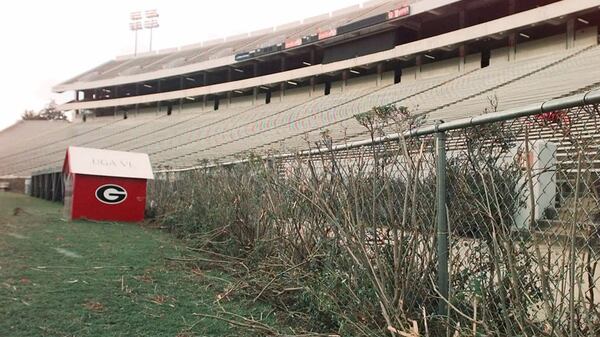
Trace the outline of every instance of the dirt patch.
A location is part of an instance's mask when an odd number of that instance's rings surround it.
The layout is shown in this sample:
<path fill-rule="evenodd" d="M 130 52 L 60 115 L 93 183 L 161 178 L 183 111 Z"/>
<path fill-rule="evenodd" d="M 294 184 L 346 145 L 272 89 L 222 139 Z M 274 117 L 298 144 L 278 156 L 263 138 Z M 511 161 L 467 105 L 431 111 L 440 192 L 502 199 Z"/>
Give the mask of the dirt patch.
<path fill-rule="evenodd" d="M 102 303 L 94 301 L 87 301 L 83 306 L 88 310 L 95 312 L 101 312 L 105 310 L 105 306 Z"/>

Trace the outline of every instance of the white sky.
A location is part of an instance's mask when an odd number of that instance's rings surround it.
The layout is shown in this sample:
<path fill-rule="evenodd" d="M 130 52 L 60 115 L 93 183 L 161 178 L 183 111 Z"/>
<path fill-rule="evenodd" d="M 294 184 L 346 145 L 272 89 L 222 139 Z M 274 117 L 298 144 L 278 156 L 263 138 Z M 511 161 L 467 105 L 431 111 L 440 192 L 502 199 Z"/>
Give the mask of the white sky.
<path fill-rule="evenodd" d="M 26 109 L 39 110 L 54 97 L 59 102 L 68 98 L 51 93 L 51 87 L 105 62 L 119 55 L 133 53 L 134 36 L 128 27 L 130 12 L 136 10 L 157 9 L 160 15 L 159 22 L 161 27 L 153 33 L 153 49 L 164 49 L 261 29 L 325 13 L 359 3 L 361 0 L 305 0 L 301 1 L 279 0 L 211 0 L 207 1 L 163 0 L 109 0 L 95 1 L 51 0 L 0 1 L 0 39 L 2 47 L 0 54 L 0 130 L 14 123 Z M 140 31 L 138 50 L 148 50 L 148 32 Z"/>

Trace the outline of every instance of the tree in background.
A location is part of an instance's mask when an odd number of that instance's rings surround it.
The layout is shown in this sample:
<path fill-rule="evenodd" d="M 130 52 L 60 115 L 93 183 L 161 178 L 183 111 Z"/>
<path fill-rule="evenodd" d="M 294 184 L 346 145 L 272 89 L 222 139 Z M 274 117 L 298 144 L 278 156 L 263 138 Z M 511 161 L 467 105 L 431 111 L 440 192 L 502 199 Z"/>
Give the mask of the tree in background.
<path fill-rule="evenodd" d="M 57 104 L 52 100 L 42 109 L 37 113 L 32 110 L 26 110 L 22 116 L 22 120 L 67 120 L 67 116 L 63 112 L 56 109 Z"/>

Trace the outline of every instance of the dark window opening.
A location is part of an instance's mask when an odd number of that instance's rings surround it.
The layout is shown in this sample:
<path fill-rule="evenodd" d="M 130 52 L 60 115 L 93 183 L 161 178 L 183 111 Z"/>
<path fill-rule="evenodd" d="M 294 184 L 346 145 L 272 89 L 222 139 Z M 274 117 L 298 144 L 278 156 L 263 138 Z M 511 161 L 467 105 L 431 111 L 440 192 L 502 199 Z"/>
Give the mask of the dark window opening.
<path fill-rule="evenodd" d="M 490 65 L 491 51 L 489 50 L 483 50 L 481 54 L 481 68 L 484 68 L 489 66 Z"/>
<path fill-rule="evenodd" d="M 401 82 L 402 74 L 402 67 L 401 69 L 398 65 L 394 70 L 394 84 L 397 84 Z"/>

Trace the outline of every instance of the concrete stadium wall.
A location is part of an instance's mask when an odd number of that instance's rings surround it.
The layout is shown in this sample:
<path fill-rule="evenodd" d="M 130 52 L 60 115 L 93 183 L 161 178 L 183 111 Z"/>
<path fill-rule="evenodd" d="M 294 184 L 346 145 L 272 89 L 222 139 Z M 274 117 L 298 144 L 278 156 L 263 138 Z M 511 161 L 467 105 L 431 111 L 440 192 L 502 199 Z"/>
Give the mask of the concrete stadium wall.
<path fill-rule="evenodd" d="M 336 81 L 331 83 L 331 88 L 330 93 L 333 94 L 340 93 L 342 92 L 342 88 L 343 86 L 341 81 Z"/>
<path fill-rule="evenodd" d="M 516 45 L 515 58 L 518 61 L 537 57 L 553 53 L 557 50 L 563 50 L 567 48 L 567 35 L 564 33 L 532 41 L 520 43 Z M 598 29 L 595 25 L 575 32 L 575 38 L 573 43 L 574 47 L 584 47 L 598 44 Z M 491 51 L 491 55 L 490 64 L 496 64 L 509 61 L 509 47 L 502 47 Z"/>
<path fill-rule="evenodd" d="M 575 47 L 582 47 L 592 45 L 597 45 L 599 40 L 598 31 L 598 26 L 587 27 L 587 28 L 576 31 L 574 43 Z"/>
<path fill-rule="evenodd" d="M 567 39 L 566 34 L 560 34 L 553 36 L 549 37 L 519 44 L 517 44 L 516 49 L 516 60 L 522 60 L 537 57 L 544 55 L 550 54 L 558 49 L 567 49 Z"/>
<path fill-rule="evenodd" d="M 425 79 L 438 76 L 451 74 L 459 72 L 459 68 L 460 58 L 453 58 L 451 59 L 445 60 L 427 64 L 421 66 L 419 78 Z"/>
<path fill-rule="evenodd" d="M 348 79 L 346 83 L 346 88 L 354 90 L 355 89 L 365 89 L 371 87 L 375 87 L 377 82 L 377 74 L 371 74 L 373 75 L 368 75 L 354 78 Z"/>
<path fill-rule="evenodd" d="M 296 100 L 294 99 L 306 98 L 310 97 L 310 87 L 305 87 L 285 90 L 284 95 L 284 100 L 289 99 Z"/>
<path fill-rule="evenodd" d="M 402 76 L 401 81 L 405 83 L 408 83 L 413 82 L 417 80 L 418 72 L 418 71 L 417 67 L 408 67 L 410 68 L 406 68 L 402 69 Z"/>
<path fill-rule="evenodd" d="M 392 71 L 387 71 L 389 72 L 385 72 L 382 74 L 381 85 L 382 86 L 390 85 L 394 83 L 394 72 Z"/>
<path fill-rule="evenodd" d="M 202 102 L 198 102 L 196 103 L 184 103 L 182 106 L 182 113 L 202 112 L 206 109 L 203 108 L 203 104 Z M 179 107 L 176 108 L 179 109 Z"/>
<path fill-rule="evenodd" d="M 371 64 L 397 58 L 420 54 L 450 45 L 459 45 L 463 43 L 481 38 L 484 31 L 487 36 L 496 36 L 510 30 L 533 25 L 550 20 L 567 16 L 577 12 L 599 7 L 600 0 L 573 0 L 556 2 L 530 10 L 461 29 L 400 45 L 388 50 L 328 64 L 319 64 L 267 75 L 207 86 L 139 96 L 125 97 L 97 101 L 81 102 L 69 102 L 57 107 L 61 110 L 88 109 L 149 102 L 171 99 L 176 99 L 188 96 L 198 96 L 220 92 L 225 92 L 295 79 L 335 72 L 367 64 Z M 234 56 L 227 57 L 170 69 L 163 69 L 151 72 L 87 82 L 68 82 L 54 87 L 55 92 L 89 89 L 113 86 L 120 84 L 142 82 L 154 79 L 176 76 L 229 65 L 236 63 Z M 433 0 L 421 3 L 432 4 Z"/>
<path fill-rule="evenodd" d="M 277 91 L 272 91 L 271 94 L 271 102 L 280 102 L 281 100 L 281 93 L 278 89 Z"/>
<path fill-rule="evenodd" d="M 253 99 L 251 95 L 250 96 L 246 95 L 247 96 L 233 97 L 231 100 L 231 104 L 229 105 L 231 108 L 238 107 L 250 107 L 254 104 Z"/>
<path fill-rule="evenodd" d="M 508 62 L 509 60 L 509 48 L 507 47 L 504 47 L 492 50 L 491 49 L 490 56 L 490 65 L 495 65 L 501 63 Z"/>
<path fill-rule="evenodd" d="M 481 65 L 481 53 L 475 53 L 466 56 L 462 70 L 459 57 L 430 63 L 417 67 L 410 67 L 402 70 L 402 82 L 407 83 L 439 76 L 457 74 L 478 69 Z M 517 61 L 546 55 L 567 48 L 567 34 L 559 34 L 550 37 L 518 44 L 516 48 L 515 57 Z M 271 92 L 271 102 L 292 101 L 303 100 L 324 95 L 324 84 L 317 84 L 311 92 L 310 86 L 285 89 L 283 97 L 278 90 Z M 331 95 L 339 94 L 344 90 L 359 90 L 377 86 L 378 74 L 372 74 L 353 78 L 347 80 L 345 86 L 342 81 L 334 81 L 331 85 Z M 259 93 L 254 101 L 251 94 L 232 98 L 230 103 L 227 98 L 221 98 L 219 110 L 234 108 L 248 108 L 256 104 L 265 104 L 266 93 Z M 573 43 L 574 47 L 583 47 L 598 44 L 598 28 L 594 26 L 576 31 L 575 38 Z M 213 111 L 214 107 L 214 100 L 208 100 L 205 106 L 201 101 L 192 103 L 185 101 L 181 113 L 193 113 Z M 503 47 L 491 51 L 490 65 L 509 62 L 509 47 Z M 380 86 L 393 85 L 394 77 L 394 71 L 387 71 L 381 75 Z M 137 114 L 141 115 L 166 113 L 166 107 L 162 106 L 159 112 L 155 107 L 140 108 Z M 174 104 L 172 112 L 179 112 L 179 104 Z M 129 116 L 135 116 L 135 110 L 129 110 Z M 118 118 L 122 118 L 122 110 L 118 110 Z"/>
<path fill-rule="evenodd" d="M 25 192 L 25 182 L 26 178 L 20 177 L 15 177 L 13 178 L 0 178 L 0 183 L 8 183 L 9 185 L 8 191 L 11 192 L 19 193 L 24 194 Z"/>
<path fill-rule="evenodd" d="M 481 57 L 482 57 L 481 53 L 474 53 L 476 54 L 471 54 L 466 56 L 465 61 L 465 67 L 464 71 L 470 71 L 478 69 L 481 67 Z"/>
<path fill-rule="evenodd" d="M 316 84 L 314 90 L 313 94 L 314 93 L 313 97 L 324 96 L 325 84 Z"/>

